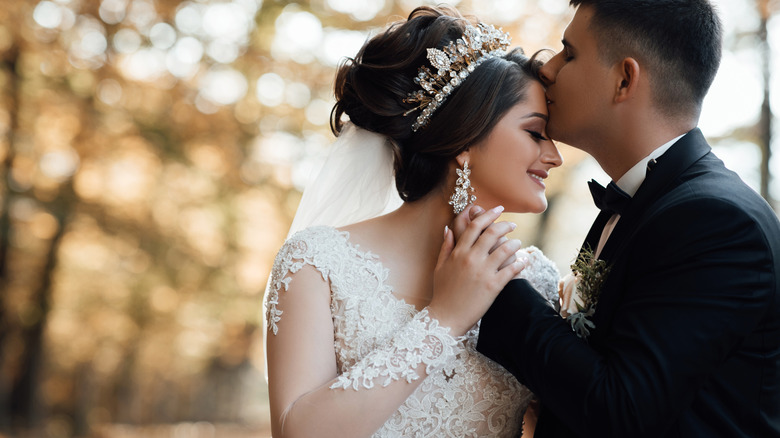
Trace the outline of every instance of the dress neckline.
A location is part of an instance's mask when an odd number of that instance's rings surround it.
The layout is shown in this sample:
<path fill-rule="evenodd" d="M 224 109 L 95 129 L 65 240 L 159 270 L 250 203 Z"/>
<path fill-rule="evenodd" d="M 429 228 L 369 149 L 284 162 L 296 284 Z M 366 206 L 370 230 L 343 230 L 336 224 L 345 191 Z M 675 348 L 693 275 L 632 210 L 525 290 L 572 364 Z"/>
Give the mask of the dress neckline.
<path fill-rule="evenodd" d="M 397 296 L 394 292 L 395 288 L 384 280 L 389 272 L 389 268 L 386 268 L 382 262 L 380 256 L 368 249 L 362 248 L 360 244 L 353 243 L 350 239 L 351 236 L 349 231 L 341 230 L 331 226 L 330 228 L 342 237 L 345 244 L 349 249 L 357 254 L 363 259 L 372 263 L 376 264 L 384 275 L 383 278 L 378 278 L 381 288 L 388 294 L 390 298 L 402 305 L 407 307 L 413 317 L 423 309 L 418 309 L 415 305 L 408 302 L 402 297 Z"/>

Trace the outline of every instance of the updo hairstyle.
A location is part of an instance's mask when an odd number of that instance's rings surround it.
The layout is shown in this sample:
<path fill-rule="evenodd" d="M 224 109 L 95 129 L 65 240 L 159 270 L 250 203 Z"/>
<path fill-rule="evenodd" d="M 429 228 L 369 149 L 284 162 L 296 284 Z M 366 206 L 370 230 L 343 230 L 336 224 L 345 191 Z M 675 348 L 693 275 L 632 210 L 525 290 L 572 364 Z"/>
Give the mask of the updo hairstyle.
<path fill-rule="evenodd" d="M 528 83 L 538 79 L 537 71 L 541 63 L 525 56 L 519 47 L 503 56 L 486 60 L 463 81 L 430 118 L 427 125 L 413 133 L 412 125 L 420 113 L 420 109 L 404 116 L 405 112 L 417 105 L 403 102 L 408 94 L 421 88 L 413 81 L 422 65 L 430 66 L 427 56 L 427 48 L 443 48 L 463 35 L 467 24 L 475 25 L 476 21 L 465 18 L 457 10 L 447 7 L 432 7 L 422 6 L 412 11 L 407 20 L 395 23 L 386 30 L 367 41 L 355 57 L 347 59 L 339 68 L 335 83 L 335 96 L 337 100 L 331 114 L 331 128 L 337 136 L 343 127 L 342 115 L 346 114 L 355 126 L 387 136 L 393 145 L 396 187 L 402 199 L 408 202 L 419 200 L 446 181 L 450 161 L 486 136 L 505 113 L 514 105 L 525 100 Z"/>

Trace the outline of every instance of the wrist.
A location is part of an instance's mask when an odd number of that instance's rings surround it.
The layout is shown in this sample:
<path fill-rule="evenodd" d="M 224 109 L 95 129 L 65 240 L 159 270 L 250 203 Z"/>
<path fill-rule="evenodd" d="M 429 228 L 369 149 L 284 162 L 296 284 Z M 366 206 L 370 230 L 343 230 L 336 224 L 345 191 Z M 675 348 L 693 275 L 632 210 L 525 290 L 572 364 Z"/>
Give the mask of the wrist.
<path fill-rule="evenodd" d="M 465 335 L 469 327 L 462 327 L 463 324 L 458 324 L 457 318 L 451 318 L 446 312 L 439 308 L 436 304 L 433 303 L 426 307 L 429 317 L 437 321 L 439 326 L 448 328 L 452 337 L 459 337 Z"/>

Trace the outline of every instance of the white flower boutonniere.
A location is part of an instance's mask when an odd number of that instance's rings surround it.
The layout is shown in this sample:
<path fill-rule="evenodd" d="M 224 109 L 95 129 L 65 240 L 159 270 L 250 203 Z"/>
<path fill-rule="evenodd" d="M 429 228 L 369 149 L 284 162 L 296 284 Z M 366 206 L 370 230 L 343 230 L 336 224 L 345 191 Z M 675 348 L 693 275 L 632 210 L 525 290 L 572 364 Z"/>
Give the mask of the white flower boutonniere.
<path fill-rule="evenodd" d="M 559 295 L 561 302 L 561 314 L 570 324 L 577 335 L 584 339 L 590 335 L 590 330 L 595 328 L 595 324 L 591 320 L 595 310 L 602 287 L 611 267 L 607 265 L 606 261 L 595 258 L 594 253 L 589 249 L 583 249 L 579 254 L 573 265 L 571 265 L 572 273 L 564 277 L 559 284 Z"/>

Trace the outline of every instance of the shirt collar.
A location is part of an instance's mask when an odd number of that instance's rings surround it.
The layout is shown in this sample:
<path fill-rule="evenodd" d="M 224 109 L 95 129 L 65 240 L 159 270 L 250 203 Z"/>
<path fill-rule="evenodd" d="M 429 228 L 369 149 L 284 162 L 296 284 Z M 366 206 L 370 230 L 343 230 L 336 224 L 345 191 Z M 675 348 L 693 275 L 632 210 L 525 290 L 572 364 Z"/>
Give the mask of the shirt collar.
<path fill-rule="evenodd" d="M 656 159 L 662 155 L 676 142 L 686 134 L 683 134 L 658 147 L 645 157 L 638 162 L 621 177 L 616 183 L 619 187 L 629 195 L 633 197 L 636 193 L 646 177 L 647 169 L 647 163 L 652 160 Z"/>

